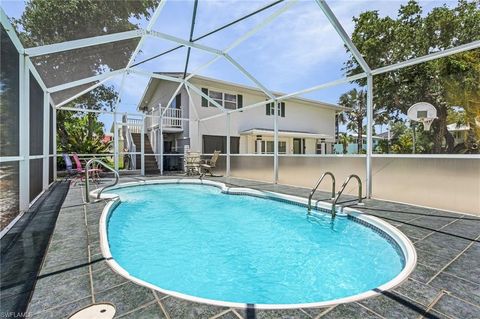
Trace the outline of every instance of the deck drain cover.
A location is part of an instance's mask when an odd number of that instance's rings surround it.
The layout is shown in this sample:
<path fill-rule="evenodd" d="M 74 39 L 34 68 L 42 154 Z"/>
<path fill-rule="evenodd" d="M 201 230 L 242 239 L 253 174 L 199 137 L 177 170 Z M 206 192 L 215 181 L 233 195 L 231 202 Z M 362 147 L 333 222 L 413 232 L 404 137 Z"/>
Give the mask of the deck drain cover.
<path fill-rule="evenodd" d="M 115 308 L 113 305 L 106 303 L 100 303 L 98 304 L 94 304 L 80 310 L 75 313 L 68 318 L 70 319 L 112 319 L 116 312 Z"/>

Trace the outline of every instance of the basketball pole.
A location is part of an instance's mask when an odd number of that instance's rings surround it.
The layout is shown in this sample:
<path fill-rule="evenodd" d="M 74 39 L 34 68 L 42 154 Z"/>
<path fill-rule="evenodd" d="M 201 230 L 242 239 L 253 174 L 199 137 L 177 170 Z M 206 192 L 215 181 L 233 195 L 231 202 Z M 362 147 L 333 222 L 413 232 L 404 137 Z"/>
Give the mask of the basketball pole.
<path fill-rule="evenodd" d="M 416 152 L 416 126 L 415 122 L 412 121 L 413 137 L 413 143 L 412 154 L 415 154 Z"/>

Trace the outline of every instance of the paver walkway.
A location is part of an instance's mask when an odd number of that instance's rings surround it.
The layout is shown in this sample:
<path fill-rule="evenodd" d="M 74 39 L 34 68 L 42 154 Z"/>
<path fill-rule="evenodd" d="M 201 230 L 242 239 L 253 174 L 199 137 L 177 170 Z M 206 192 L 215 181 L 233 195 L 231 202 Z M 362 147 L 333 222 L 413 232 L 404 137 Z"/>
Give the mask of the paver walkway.
<path fill-rule="evenodd" d="M 71 188 L 63 205 L 28 309 L 33 318 L 63 318 L 80 308 L 97 302 L 110 302 L 115 305 L 118 318 L 221 318 L 225 319 L 242 318 L 457 318 L 461 319 L 480 318 L 480 218 L 471 216 L 376 200 L 366 200 L 366 207 L 357 207 L 365 212 L 382 218 L 397 227 L 411 239 L 417 249 L 418 259 L 417 267 L 408 280 L 398 287 L 382 295 L 357 302 L 327 308 L 269 311 L 233 309 L 190 302 L 162 294 L 130 282 L 112 271 L 103 260 L 99 247 L 98 221 L 105 202 L 85 204 L 81 186 Z M 308 189 L 238 179 L 212 178 L 233 185 L 308 197 Z M 122 182 L 138 180 L 134 177 L 122 178 Z M 319 192 L 318 198 L 327 198 L 328 194 Z"/>

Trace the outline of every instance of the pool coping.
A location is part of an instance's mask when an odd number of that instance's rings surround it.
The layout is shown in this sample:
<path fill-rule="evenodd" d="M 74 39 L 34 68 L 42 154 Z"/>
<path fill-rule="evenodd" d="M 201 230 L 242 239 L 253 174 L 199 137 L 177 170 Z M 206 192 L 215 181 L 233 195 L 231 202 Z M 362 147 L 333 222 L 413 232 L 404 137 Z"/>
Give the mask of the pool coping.
<path fill-rule="evenodd" d="M 405 264 L 401 272 L 395 277 L 386 283 L 376 288 L 352 296 L 319 302 L 292 304 L 251 304 L 221 301 L 193 296 L 186 294 L 164 289 L 131 275 L 117 263 L 111 254 L 108 242 L 107 231 L 108 218 L 116 206 L 120 203 L 119 196 L 115 194 L 107 194 L 101 193 L 100 198 L 108 201 L 102 212 L 99 223 L 100 241 L 101 252 L 107 263 L 116 273 L 137 284 L 171 296 L 194 302 L 220 306 L 246 309 L 251 308 L 267 310 L 310 308 L 324 307 L 353 302 L 379 295 L 398 286 L 405 281 L 415 268 L 417 256 L 414 246 L 408 237 L 395 227 L 377 217 L 367 215 L 356 209 L 344 208 L 344 216 L 348 215 L 360 220 L 380 230 L 394 241 L 403 254 Z M 308 203 L 308 199 L 301 197 L 266 191 L 262 191 L 241 187 L 228 187 L 225 183 L 208 180 L 194 179 L 164 179 L 122 183 L 111 188 L 111 190 L 142 185 L 169 184 L 192 184 L 213 186 L 221 189 L 223 193 L 238 195 L 244 195 L 281 200 L 306 206 Z M 317 201 L 314 208 L 319 211 L 331 209 L 331 204 L 325 202 Z M 91 197 L 96 198 L 100 189 L 89 192 Z"/>

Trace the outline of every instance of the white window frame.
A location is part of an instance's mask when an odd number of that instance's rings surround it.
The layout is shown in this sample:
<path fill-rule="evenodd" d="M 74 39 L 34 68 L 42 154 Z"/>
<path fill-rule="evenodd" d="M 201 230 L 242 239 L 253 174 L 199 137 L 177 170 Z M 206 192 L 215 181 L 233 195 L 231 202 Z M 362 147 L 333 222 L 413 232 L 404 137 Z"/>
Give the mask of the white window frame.
<path fill-rule="evenodd" d="M 228 93 L 221 91 L 214 90 L 210 89 L 208 89 L 208 96 L 219 104 L 226 109 L 233 110 L 239 109 L 238 108 L 238 94 Z M 226 99 L 226 95 L 230 95 L 235 97 L 235 102 Z M 235 105 L 235 108 L 230 108 L 226 107 L 226 103 L 230 103 Z M 212 96 L 211 93 L 220 94 L 221 94 L 221 100 L 217 97 Z M 208 103 L 209 107 L 214 107 L 214 105 L 210 102 Z"/>
<path fill-rule="evenodd" d="M 273 147 L 271 152 L 269 152 L 267 147 L 268 143 L 272 143 L 272 146 L 274 146 L 274 141 L 272 140 L 267 140 L 261 139 L 263 140 L 256 140 L 255 143 L 255 153 L 258 154 L 274 154 Z M 279 145 L 279 154 L 287 154 L 287 141 L 278 141 Z M 284 143 L 285 147 L 285 151 L 284 152 L 280 152 L 280 143 Z M 260 153 L 258 153 L 257 142 L 260 142 L 260 147 L 261 149 Z"/>

